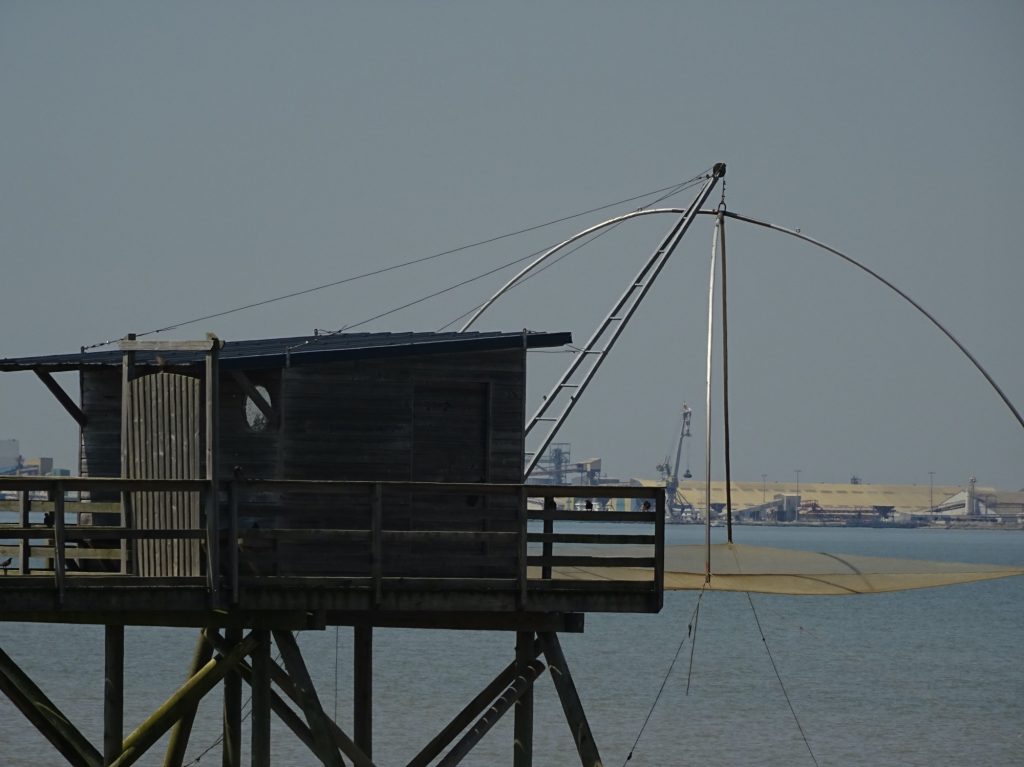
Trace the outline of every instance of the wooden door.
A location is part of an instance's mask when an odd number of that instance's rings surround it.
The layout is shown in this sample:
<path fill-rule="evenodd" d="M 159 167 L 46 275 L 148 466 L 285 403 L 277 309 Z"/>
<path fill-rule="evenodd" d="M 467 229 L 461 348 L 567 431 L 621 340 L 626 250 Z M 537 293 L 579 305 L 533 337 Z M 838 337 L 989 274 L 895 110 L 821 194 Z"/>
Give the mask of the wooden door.
<path fill-rule="evenodd" d="M 135 378 L 129 383 L 126 431 L 126 457 L 125 476 L 132 478 L 157 479 L 201 479 L 202 440 L 201 435 L 202 413 L 201 378 L 165 371 Z M 141 492 L 132 494 L 132 516 L 130 527 L 137 529 L 200 529 L 200 500 L 197 492 Z M 134 549 L 135 573 L 145 576 L 198 576 L 202 574 L 199 540 L 147 540 L 138 542 Z"/>

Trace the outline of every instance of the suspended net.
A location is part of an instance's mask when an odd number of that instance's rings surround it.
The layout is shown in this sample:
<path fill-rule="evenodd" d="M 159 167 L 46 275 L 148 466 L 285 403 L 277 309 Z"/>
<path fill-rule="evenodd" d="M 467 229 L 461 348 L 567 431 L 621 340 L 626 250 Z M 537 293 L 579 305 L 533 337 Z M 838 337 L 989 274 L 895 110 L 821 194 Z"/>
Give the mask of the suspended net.
<path fill-rule="evenodd" d="M 705 565 L 707 549 L 703 544 L 665 546 L 665 590 L 709 590 L 794 595 L 837 595 L 878 593 L 934 587 L 1024 575 L 1024 567 L 928 561 L 896 558 L 824 553 L 734 544 L 717 544 L 710 547 L 711 581 L 705 584 Z M 651 569 L 624 567 L 555 567 L 551 578 L 558 580 L 650 581 L 652 574 Z"/>

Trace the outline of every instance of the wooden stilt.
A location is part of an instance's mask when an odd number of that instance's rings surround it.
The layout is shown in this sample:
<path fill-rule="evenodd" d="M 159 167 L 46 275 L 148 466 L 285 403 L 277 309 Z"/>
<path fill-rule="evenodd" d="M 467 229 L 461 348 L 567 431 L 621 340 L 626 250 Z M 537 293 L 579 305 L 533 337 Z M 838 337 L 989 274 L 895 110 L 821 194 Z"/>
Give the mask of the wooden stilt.
<path fill-rule="evenodd" d="M 337 725 L 331 719 L 326 719 L 330 734 L 336 746 L 343 754 L 351 759 L 355 767 L 376 767 L 373 763 Z M 281 690 L 291 700 L 301 707 L 302 696 L 297 685 L 283 668 L 268 659 L 270 678 Z M 311 734 L 309 741 L 304 740 L 314 754 L 317 752 Z M 216 647 L 223 646 L 223 639 L 213 638 Z M 246 666 L 242 663 L 241 668 L 244 677 L 246 673 Z M 302 727 L 308 732 L 312 731 L 303 722 Z M 273 695 L 271 704 L 276 714 L 279 710 L 273 706 Z M 288 725 L 288 720 L 281 719 Z M 287 706 L 282 700 L 282 705 Z M 255 674 L 255 662 L 253 671 Z"/>
<path fill-rule="evenodd" d="M 532 684 L 519 698 L 515 704 L 513 767 L 532 767 L 533 743 L 533 722 L 534 700 Z M 529 664 L 534 661 L 536 656 L 533 650 L 535 641 L 533 632 L 521 631 L 517 633 L 516 652 L 516 666 L 518 675 L 525 675 Z"/>
<path fill-rule="evenodd" d="M 300 698 L 299 702 L 303 710 L 317 746 L 315 753 L 326 767 L 344 767 L 344 762 L 330 734 L 331 721 L 324 712 L 302 657 L 300 649 L 292 634 L 287 631 L 274 631 L 273 635 L 289 675 L 294 682 Z"/>
<path fill-rule="evenodd" d="M 238 644 L 232 652 L 226 656 L 212 659 L 195 675 L 191 678 L 144 722 L 126 737 L 120 757 L 112 763 L 111 767 L 126 767 L 133 764 L 179 720 L 184 713 L 190 710 L 211 690 L 221 681 L 226 673 L 246 655 L 251 651 L 256 642 L 250 637 Z"/>
<path fill-rule="evenodd" d="M 373 626 L 354 626 L 354 711 L 353 732 L 355 743 L 368 758 L 372 758 L 372 716 L 373 694 L 372 684 L 373 668 Z"/>
<path fill-rule="evenodd" d="M 65 758 L 74 767 L 101 767 L 103 760 L 102 756 L 6 653 L 0 650 L 0 689 L 37 729 Z"/>
<path fill-rule="evenodd" d="M 545 668 L 544 663 L 538 659 L 530 663 L 497 700 L 477 721 L 471 729 L 438 764 L 438 767 L 453 767 L 458 764 L 516 702 L 520 697 L 531 689 L 535 680 Z"/>
<path fill-rule="evenodd" d="M 222 753 L 222 767 L 241 767 L 241 731 L 242 679 L 240 670 L 237 666 L 227 672 L 224 678 L 223 744 Z M 242 630 L 237 628 L 230 628 L 225 630 L 225 640 L 228 646 L 234 647 L 242 640 Z"/>
<path fill-rule="evenodd" d="M 105 625 L 105 669 L 104 692 L 104 733 L 103 737 L 104 765 L 109 765 L 120 755 L 124 736 L 124 625 Z"/>
<path fill-rule="evenodd" d="M 566 719 L 570 727 L 577 749 L 583 767 L 602 767 L 602 762 L 578 694 L 557 636 L 554 632 L 540 632 L 539 636 L 555 687 L 560 699 Z"/>
<path fill-rule="evenodd" d="M 252 636 L 256 640 L 252 654 L 252 674 L 250 682 L 252 691 L 251 740 L 251 767 L 270 767 L 270 753 L 271 737 L 270 733 L 271 683 L 270 632 L 265 630 L 252 631 Z"/>
<path fill-rule="evenodd" d="M 169 741 L 164 762 L 165 767 L 182 767 L 185 753 L 190 737 L 192 727 L 196 713 L 196 705 L 184 712 L 173 728 Z M 201 631 L 198 638 L 189 670 L 188 678 L 194 677 L 212 659 L 213 647 Z"/>

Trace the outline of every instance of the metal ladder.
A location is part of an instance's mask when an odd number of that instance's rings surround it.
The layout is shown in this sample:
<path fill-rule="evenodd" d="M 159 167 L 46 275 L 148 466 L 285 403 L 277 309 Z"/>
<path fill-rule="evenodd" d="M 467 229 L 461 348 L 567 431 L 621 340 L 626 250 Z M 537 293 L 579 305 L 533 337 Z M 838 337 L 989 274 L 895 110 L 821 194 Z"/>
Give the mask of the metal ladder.
<path fill-rule="evenodd" d="M 540 424 L 547 425 L 547 431 L 537 430 L 543 434 L 536 449 L 526 453 L 527 463 L 523 478 L 528 477 L 605 359 L 678 244 L 719 180 L 725 175 L 725 163 L 717 163 L 688 208 L 675 223 L 577 355 L 559 380 L 545 397 L 540 407 L 528 422 L 525 433 L 527 440 Z M 558 415 L 547 415 L 553 408 Z"/>

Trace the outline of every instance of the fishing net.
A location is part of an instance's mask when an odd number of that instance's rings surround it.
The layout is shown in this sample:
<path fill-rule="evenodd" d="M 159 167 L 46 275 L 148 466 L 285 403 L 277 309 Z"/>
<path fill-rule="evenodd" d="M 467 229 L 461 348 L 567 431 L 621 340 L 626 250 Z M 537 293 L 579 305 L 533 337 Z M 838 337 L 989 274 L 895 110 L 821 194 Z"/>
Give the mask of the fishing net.
<path fill-rule="evenodd" d="M 795 595 L 836 595 L 877 593 L 943 586 L 997 578 L 1024 575 L 1024 568 L 981 564 L 941 562 L 882 557 L 824 553 L 734 544 L 717 544 L 710 547 L 711 579 L 705 584 L 706 546 L 698 545 L 666 545 L 664 586 L 666 590 L 713 590 Z M 648 567 L 555 567 L 551 578 L 569 580 L 651 581 L 652 572 Z"/>

